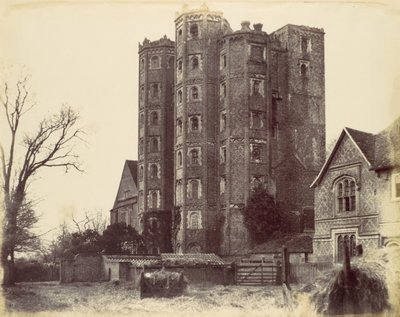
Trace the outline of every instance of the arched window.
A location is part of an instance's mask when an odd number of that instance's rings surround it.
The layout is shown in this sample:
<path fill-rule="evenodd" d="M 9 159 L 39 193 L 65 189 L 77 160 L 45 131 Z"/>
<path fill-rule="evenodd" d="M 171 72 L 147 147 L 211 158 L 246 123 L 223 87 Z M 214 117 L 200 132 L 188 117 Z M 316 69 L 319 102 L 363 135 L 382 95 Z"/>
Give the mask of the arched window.
<path fill-rule="evenodd" d="M 158 209 L 158 194 L 155 190 L 154 192 L 152 192 L 151 196 L 151 200 L 152 208 L 156 209 L 157 207 Z"/>
<path fill-rule="evenodd" d="M 226 180 L 225 176 L 221 176 L 220 179 L 220 194 L 226 193 L 225 192 L 226 184 Z"/>
<path fill-rule="evenodd" d="M 153 111 L 151 115 L 151 123 L 152 125 L 156 125 L 160 124 L 158 122 L 158 113 L 157 111 Z"/>
<path fill-rule="evenodd" d="M 182 71 L 182 62 L 180 59 L 177 64 L 178 73 L 181 73 Z"/>
<path fill-rule="evenodd" d="M 142 139 L 139 141 L 139 154 L 143 154 L 144 150 L 144 143 Z"/>
<path fill-rule="evenodd" d="M 190 229 L 200 229 L 200 223 L 199 223 L 200 221 L 199 216 L 197 212 L 193 212 L 192 214 L 191 212 L 190 219 Z"/>
<path fill-rule="evenodd" d="M 199 120 L 197 116 L 194 116 L 190 118 L 190 125 L 191 131 L 198 131 L 199 129 Z"/>
<path fill-rule="evenodd" d="M 159 150 L 159 143 L 157 138 L 153 138 L 151 141 L 151 152 L 158 152 Z"/>
<path fill-rule="evenodd" d="M 200 190 L 199 185 L 200 181 L 197 179 L 191 179 L 189 183 L 189 189 L 188 194 L 189 198 L 194 199 L 199 199 L 200 195 L 199 190 Z"/>
<path fill-rule="evenodd" d="M 192 69 L 194 70 L 199 68 L 199 59 L 197 57 L 193 57 L 192 60 Z"/>
<path fill-rule="evenodd" d="M 142 101 L 144 100 L 144 87 L 142 87 L 141 86 L 139 95 L 140 101 Z"/>
<path fill-rule="evenodd" d="M 183 124 L 181 119 L 178 119 L 177 122 L 177 136 L 181 136 L 182 134 L 183 128 Z"/>
<path fill-rule="evenodd" d="M 336 184 L 336 190 L 338 209 L 337 207 L 338 212 L 344 212 L 355 211 L 356 207 L 356 200 L 355 189 L 356 191 L 355 181 L 349 178 L 344 178 Z"/>
<path fill-rule="evenodd" d="M 158 166 L 156 164 L 152 164 L 150 167 L 150 174 L 151 178 L 158 178 Z"/>
<path fill-rule="evenodd" d="M 182 33 L 183 35 L 182 29 L 179 29 L 178 32 L 178 41 L 181 41 L 182 39 Z"/>
<path fill-rule="evenodd" d="M 139 180 L 142 181 L 143 180 L 143 176 L 144 172 L 143 166 L 140 166 L 139 171 Z"/>
<path fill-rule="evenodd" d="M 145 61 L 143 57 L 141 60 L 141 69 L 143 72 L 145 65 Z"/>
<path fill-rule="evenodd" d="M 197 87 L 192 87 L 191 90 L 191 96 L 193 100 L 197 100 L 199 97 L 199 92 Z"/>
<path fill-rule="evenodd" d="M 152 83 L 151 90 L 151 96 L 154 98 L 158 98 L 159 96 L 159 85 L 158 83 L 154 83 L 153 85 Z"/>
<path fill-rule="evenodd" d="M 303 77 L 307 75 L 307 65 L 303 63 L 302 63 L 300 67 L 301 74 Z"/>
<path fill-rule="evenodd" d="M 199 164 L 199 160 L 198 151 L 197 149 L 192 149 L 190 152 L 190 160 L 191 164 Z"/>
<path fill-rule="evenodd" d="M 255 94 L 259 94 L 260 92 L 260 81 L 258 80 L 254 80 L 253 87 L 253 93 Z"/>
<path fill-rule="evenodd" d="M 257 161 L 261 160 L 261 147 L 259 146 L 253 145 L 252 148 L 251 152 L 252 160 Z"/>
<path fill-rule="evenodd" d="M 143 127 L 144 123 L 144 115 L 142 112 L 140 115 L 139 126 L 142 127 Z"/>
<path fill-rule="evenodd" d="M 183 200 L 182 197 L 183 199 L 183 187 L 181 179 L 180 181 L 179 179 L 176 183 L 176 202 L 177 204 L 181 204 Z"/>
<path fill-rule="evenodd" d="M 194 24 L 190 26 L 190 33 L 192 38 L 197 38 L 198 36 L 198 25 L 196 24 Z"/>
<path fill-rule="evenodd" d="M 224 131 L 226 128 L 226 112 L 224 111 L 220 113 L 220 132 Z"/>
<path fill-rule="evenodd" d="M 339 235 L 337 239 L 337 254 L 338 262 L 341 262 L 343 260 L 344 254 L 344 244 L 342 235 Z"/>
<path fill-rule="evenodd" d="M 178 101 L 179 105 L 181 102 L 182 104 L 183 96 L 182 90 L 179 90 L 178 93 Z"/>
<path fill-rule="evenodd" d="M 181 151 L 178 151 L 177 154 L 177 166 L 180 167 L 182 166 L 182 155 Z"/>
<path fill-rule="evenodd" d="M 337 256 L 338 262 L 342 262 L 344 258 L 345 254 L 345 248 L 347 248 L 349 253 L 349 257 L 353 257 L 357 255 L 356 238 L 357 237 L 353 234 L 340 234 L 337 238 Z"/>
<path fill-rule="evenodd" d="M 152 56 L 150 62 L 151 68 L 159 68 L 160 66 L 160 58 L 157 56 Z"/>

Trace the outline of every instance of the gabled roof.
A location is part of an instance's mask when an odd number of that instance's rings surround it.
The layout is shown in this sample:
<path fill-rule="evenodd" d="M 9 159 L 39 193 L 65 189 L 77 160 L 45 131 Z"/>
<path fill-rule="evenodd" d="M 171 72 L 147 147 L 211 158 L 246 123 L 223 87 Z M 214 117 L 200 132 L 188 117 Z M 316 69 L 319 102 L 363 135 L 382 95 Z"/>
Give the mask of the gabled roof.
<path fill-rule="evenodd" d="M 138 167 L 137 163 L 139 162 L 132 160 L 126 160 L 125 163 L 128 167 L 130 171 L 132 176 L 135 183 L 136 185 L 137 183 L 137 171 Z"/>
<path fill-rule="evenodd" d="M 318 175 L 310 187 L 315 187 L 319 183 L 329 166 L 338 148 L 344 137 L 346 134 L 368 164 L 371 170 L 375 170 L 394 167 L 392 166 L 400 166 L 400 116 L 387 128 L 378 134 L 373 134 L 349 128 L 344 128 L 332 151 L 320 171 Z"/>
<path fill-rule="evenodd" d="M 124 178 L 124 175 L 129 175 L 132 180 L 132 181 L 128 183 L 128 187 L 135 196 L 134 192 L 137 191 L 137 161 L 130 160 L 126 160 L 123 169 L 121 176 L 120 182 L 118 188 L 117 194 L 114 202 L 113 209 L 118 207 L 119 205 L 120 200 L 118 199 L 120 194 L 121 194 L 123 186 L 126 186 L 126 181 L 125 183 L 123 182 Z"/>
<path fill-rule="evenodd" d="M 389 168 L 396 166 L 400 166 L 400 116 L 387 128 L 375 136 L 375 151 L 376 155 L 374 163 L 371 169 L 377 170 Z"/>
<path fill-rule="evenodd" d="M 368 140 L 371 140 L 371 134 L 364 132 L 348 128 L 344 128 L 341 133 L 333 149 L 325 162 L 318 175 L 311 185 L 311 188 L 316 186 L 322 178 L 329 166 L 334 157 L 336 152 L 345 136 L 348 136 L 360 153 L 365 159 L 367 163 L 371 166 L 372 165 L 368 158 L 364 153 L 362 149 L 368 148 Z M 370 151 L 367 151 L 371 159 Z"/>

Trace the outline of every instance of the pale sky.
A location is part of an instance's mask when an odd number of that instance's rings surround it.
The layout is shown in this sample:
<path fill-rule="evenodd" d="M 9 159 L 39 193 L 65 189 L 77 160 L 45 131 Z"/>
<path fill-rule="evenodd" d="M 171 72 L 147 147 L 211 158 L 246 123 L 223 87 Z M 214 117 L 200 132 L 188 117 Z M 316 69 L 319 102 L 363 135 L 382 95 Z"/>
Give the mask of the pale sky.
<path fill-rule="evenodd" d="M 125 159 L 137 159 L 137 121 L 138 43 L 146 37 L 155 41 L 165 34 L 173 40 L 175 12 L 180 10 L 184 2 L 153 2 L 123 1 L 117 2 L 97 1 L 7 1 L 15 5 L 3 5 L 0 18 L 0 60 L 2 65 L 26 66 L 32 76 L 32 90 L 35 94 L 37 107 L 28 120 L 26 127 L 30 127 L 46 113 L 56 112 L 64 102 L 79 110 L 81 117 L 81 125 L 88 131 L 87 145 L 81 147 L 80 152 L 86 173 L 71 172 L 66 175 L 63 170 L 42 170 L 30 188 L 34 197 L 40 201 L 35 210 L 42 216 L 37 228 L 38 233 L 60 224 L 73 213 L 77 219 L 86 211 L 102 210 L 107 217 L 114 201 Z M 286 24 L 296 24 L 325 28 L 326 113 L 327 143 L 337 137 L 343 127 L 347 126 L 374 133 L 384 129 L 400 112 L 400 9 L 389 5 L 358 3 L 312 3 L 263 1 L 251 2 L 228 1 L 222 2 L 206 2 L 211 10 L 222 11 L 234 30 L 240 29 L 240 22 L 244 20 L 264 24 L 263 30 L 270 33 Z M 2 112 L 0 118 L 0 142 L 7 143 L 7 136 Z M 201 2 L 187 2 L 190 8 L 200 7 Z"/>

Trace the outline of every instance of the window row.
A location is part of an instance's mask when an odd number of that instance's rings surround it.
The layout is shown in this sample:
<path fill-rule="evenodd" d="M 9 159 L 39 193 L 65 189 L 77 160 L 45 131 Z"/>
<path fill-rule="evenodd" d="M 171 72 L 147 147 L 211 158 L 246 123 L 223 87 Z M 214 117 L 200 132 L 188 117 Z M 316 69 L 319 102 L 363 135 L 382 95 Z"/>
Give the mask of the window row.
<path fill-rule="evenodd" d="M 201 149 L 199 148 L 193 148 L 188 151 L 188 160 L 189 165 L 201 165 Z M 177 168 L 181 168 L 183 164 L 183 157 L 182 152 L 180 149 L 178 152 L 177 150 L 176 162 Z"/>
<path fill-rule="evenodd" d="M 193 179 L 189 179 L 186 185 L 186 190 L 187 198 L 197 200 L 195 199 L 200 199 L 202 195 L 202 187 L 201 180 L 198 178 L 191 178 Z M 175 193 L 176 197 L 176 203 L 179 204 L 183 203 L 183 188 L 184 184 L 182 180 L 177 180 L 176 183 Z"/>
<path fill-rule="evenodd" d="M 161 92 L 161 84 L 159 83 L 150 83 L 148 88 L 149 96 L 150 99 L 156 99 L 160 98 Z M 144 102 L 145 93 L 145 89 L 143 85 L 140 89 L 139 94 L 139 98 L 141 102 Z"/>
<path fill-rule="evenodd" d="M 194 116 L 189 116 L 189 122 L 188 131 L 191 132 L 197 132 L 201 131 L 201 119 L 200 121 L 201 116 L 199 115 L 192 115 Z M 176 132 L 178 137 L 182 135 L 183 129 L 183 124 L 182 119 L 178 119 L 177 122 L 176 128 L 177 130 Z"/>
<path fill-rule="evenodd" d="M 263 161 L 263 145 L 259 144 L 250 144 L 250 159 L 252 162 L 259 163 Z M 227 154 L 226 145 L 222 145 L 221 147 L 220 145 L 220 162 L 221 164 L 226 163 L 227 158 Z"/>
<path fill-rule="evenodd" d="M 151 137 L 148 142 L 149 153 L 156 153 L 160 151 L 160 138 L 155 136 L 156 137 Z M 144 141 L 145 140 L 141 139 L 139 141 L 139 155 L 145 154 L 144 153 Z"/>
<path fill-rule="evenodd" d="M 191 39 L 199 39 L 200 37 L 200 32 L 199 25 L 196 23 L 190 23 L 188 29 L 188 34 L 187 38 L 190 40 Z M 177 42 L 178 43 L 179 43 L 183 41 L 183 29 L 181 28 L 177 30 L 177 36 L 176 34 Z"/>
<path fill-rule="evenodd" d="M 149 69 L 160 69 L 161 67 L 162 56 L 154 55 L 150 57 L 149 62 Z M 172 68 L 175 62 L 175 60 L 174 56 L 169 55 L 168 57 L 167 55 L 167 68 Z M 143 56 L 140 61 L 140 71 L 144 71 L 145 69 L 145 59 Z"/>
<path fill-rule="evenodd" d="M 150 163 L 148 166 L 149 177 L 152 179 L 159 179 L 161 175 L 160 174 L 160 169 L 159 164 L 155 163 Z M 139 181 L 143 181 L 144 175 L 144 168 L 145 167 L 141 166 L 139 168 Z"/>
<path fill-rule="evenodd" d="M 158 126 L 160 124 L 159 115 L 159 111 L 155 110 L 154 111 L 150 111 L 149 116 L 149 124 L 154 126 Z M 141 113 L 140 115 L 139 126 L 142 128 L 144 125 L 145 120 L 144 117 L 144 113 Z"/>
<path fill-rule="evenodd" d="M 193 55 L 189 56 L 189 70 L 196 71 L 194 70 L 202 69 L 201 56 L 200 54 L 195 54 L 197 55 Z M 176 67 L 177 67 L 177 74 L 178 76 L 182 74 L 183 72 L 183 63 L 182 59 L 178 59 Z"/>
<path fill-rule="evenodd" d="M 201 100 L 200 87 L 196 86 L 193 86 L 189 88 L 188 93 L 189 91 L 189 96 L 188 100 L 191 101 L 197 101 Z M 177 93 L 177 103 L 180 104 L 183 102 L 183 93 L 182 89 L 179 89 Z"/>

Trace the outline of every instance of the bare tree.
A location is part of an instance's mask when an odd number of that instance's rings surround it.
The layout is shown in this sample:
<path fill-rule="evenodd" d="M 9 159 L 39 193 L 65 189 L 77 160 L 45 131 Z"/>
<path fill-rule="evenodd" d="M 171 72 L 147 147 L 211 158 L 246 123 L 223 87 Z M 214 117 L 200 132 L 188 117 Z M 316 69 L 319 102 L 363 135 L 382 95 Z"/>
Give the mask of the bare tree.
<path fill-rule="evenodd" d="M 3 267 L 3 284 L 13 284 L 14 254 L 17 243 L 18 223 L 18 217 L 25 199 L 28 185 L 34 175 L 44 167 L 63 167 L 67 171 L 71 168 L 81 171 L 78 161 L 78 156 L 73 152 L 76 141 L 81 140 L 82 130 L 75 127 L 78 120 L 78 114 L 69 107 L 63 105 L 60 112 L 39 122 L 36 132 L 30 135 L 25 134 L 22 138 L 23 152 L 22 157 L 17 159 L 16 147 L 19 141 L 19 133 L 23 120 L 29 111 L 35 105 L 30 98 L 30 89 L 28 85 L 28 76 L 10 86 L 6 81 L 1 89 L 0 99 L 10 135 L 10 141 L 7 150 L 0 143 L 0 149 L 2 176 L 2 189 L 4 197 L 5 214 L 3 224 L 3 237 L 1 253 L 1 260 Z"/>

